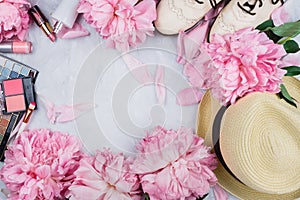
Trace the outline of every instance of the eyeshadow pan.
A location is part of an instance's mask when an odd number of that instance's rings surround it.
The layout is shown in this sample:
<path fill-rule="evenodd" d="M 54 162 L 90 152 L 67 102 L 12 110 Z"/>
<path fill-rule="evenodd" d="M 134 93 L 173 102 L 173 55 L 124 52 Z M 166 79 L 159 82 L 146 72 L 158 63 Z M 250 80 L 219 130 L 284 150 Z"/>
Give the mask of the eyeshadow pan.
<path fill-rule="evenodd" d="M 1 118 L 4 119 L 8 120 L 9 121 L 11 117 L 11 115 L 2 115 Z"/>
<path fill-rule="evenodd" d="M 0 126 L 0 135 L 4 135 L 5 133 L 6 128 L 8 124 L 5 126 Z M 9 121 L 8 120 L 8 122 L 9 122 Z"/>
<path fill-rule="evenodd" d="M 5 64 L 5 67 L 11 70 L 12 70 L 14 64 L 15 63 L 9 60 L 7 60 Z"/>
<path fill-rule="evenodd" d="M 11 80 L 3 81 L 4 92 L 5 96 L 15 95 L 18 94 L 22 94 L 23 92 L 23 84 L 22 79 L 13 79 Z"/>
<path fill-rule="evenodd" d="M 23 111 L 26 110 L 26 107 L 24 95 L 19 95 L 15 96 L 12 96 L 6 97 L 6 109 L 8 113 L 15 112 Z"/>
<path fill-rule="evenodd" d="M 22 79 L 23 83 L 23 85 L 26 101 L 28 103 L 32 102 L 36 102 L 35 95 L 34 86 L 32 80 L 32 78 L 31 77 L 27 77 Z"/>
<path fill-rule="evenodd" d="M 21 70 L 21 74 L 25 75 L 26 77 L 28 75 L 30 70 L 26 68 L 23 67 Z"/>
<path fill-rule="evenodd" d="M 13 71 L 18 72 L 19 73 L 22 67 L 23 66 L 21 66 L 17 64 L 16 63 L 13 67 Z"/>
<path fill-rule="evenodd" d="M 7 78 L 8 77 L 0 76 L 0 81 L 6 80 Z"/>
<path fill-rule="evenodd" d="M 13 78 L 11 79 L 16 78 L 18 77 L 18 73 L 14 71 L 11 71 L 10 78 Z"/>
<path fill-rule="evenodd" d="M 2 72 L 2 76 L 4 76 L 8 78 L 11 71 L 9 69 L 5 68 L 4 68 Z"/>
<path fill-rule="evenodd" d="M 0 126 L 5 126 L 6 127 L 8 125 L 9 121 L 5 119 L 1 119 L 0 122 Z"/>

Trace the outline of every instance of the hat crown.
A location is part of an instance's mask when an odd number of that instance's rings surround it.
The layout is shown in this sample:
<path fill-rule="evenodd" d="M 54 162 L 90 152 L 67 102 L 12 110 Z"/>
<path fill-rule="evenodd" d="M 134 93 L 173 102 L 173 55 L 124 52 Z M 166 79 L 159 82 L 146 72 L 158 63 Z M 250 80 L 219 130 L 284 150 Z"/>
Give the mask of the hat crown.
<path fill-rule="evenodd" d="M 292 192 L 300 189 L 300 109 L 292 106 L 272 93 L 252 93 L 241 99 L 235 105 L 231 105 L 224 114 L 221 124 L 220 137 L 220 146 L 222 155 L 226 164 L 236 177 L 245 184 L 258 191 L 273 194 L 282 194 Z"/>
<path fill-rule="evenodd" d="M 286 171 L 298 165 L 300 155 L 295 155 L 298 150 L 299 152 L 299 130 L 297 128 L 300 123 L 299 112 L 296 108 L 290 106 L 289 104 L 273 95 L 277 101 L 282 101 L 283 104 L 279 104 L 271 102 L 267 104 L 270 108 L 269 111 L 275 115 L 275 121 L 268 123 L 259 118 L 261 124 L 269 124 L 269 127 L 264 125 L 256 126 L 255 127 L 248 124 L 243 126 L 255 128 L 256 132 L 252 132 L 256 135 L 261 135 L 259 142 L 255 141 L 250 137 L 246 141 L 252 141 L 251 145 L 253 149 L 258 149 L 260 142 L 267 150 L 264 154 L 267 159 L 272 160 L 272 164 L 268 162 L 262 162 L 264 167 L 268 169 L 273 168 L 285 171 L 286 177 L 294 177 Z M 270 191 L 270 185 L 268 189 L 270 192 L 260 192 L 251 184 L 240 181 L 232 176 L 226 168 L 219 162 L 218 168 L 214 171 L 218 179 L 218 183 L 228 191 L 241 199 L 260 199 L 269 200 L 296 199 L 300 198 L 300 189 L 292 192 L 281 194 L 280 188 L 277 184 L 272 186 L 273 190 Z M 201 137 L 205 138 L 205 143 L 213 147 L 214 146 L 213 139 L 212 128 L 217 114 L 221 106 L 217 100 L 213 98 L 211 92 L 207 91 L 204 95 L 199 106 L 197 125 L 197 134 Z M 283 77 L 283 82 L 291 96 L 298 101 L 298 109 L 300 109 L 300 81 L 293 77 Z M 276 131 L 270 131 L 263 134 L 256 134 L 264 130 L 275 130 L 279 128 L 274 127 L 278 121 L 281 123 L 282 119 L 286 119 L 284 123 L 287 121 L 293 125 L 291 126 L 284 126 L 288 134 L 281 134 Z M 240 127 L 235 130 L 231 130 L 232 132 L 231 138 L 226 146 L 229 147 L 235 146 L 236 142 L 234 138 L 238 136 L 245 127 Z M 278 107 L 274 110 L 278 110 L 280 107 L 285 108 L 285 107 L 292 108 L 289 112 L 282 112 L 275 114 L 273 113 L 274 107 Z M 248 152 L 249 147 L 247 147 L 248 142 L 240 142 L 242 147 L 240 151 L 242 153 Z M 293 116 L 298 116 L 288 120 L 285 115 L 290 112 L 294 112 Z M 233 117 L 232 121 L 238 121 L 240 117 L 244 115 L 247 116 L 248 112 L 243 112 L 243 115 Z M 284 189 L 287 191 L 291 191 L 295 189 L 288 186 L 284 185 Z M 244 162 L 248 163 L 252 163 L 252 160 L 244 159 Z M 296 184 L 300 181 L 299 177 L 295 176 Z M 254 157 L 257 157 L 263 153 L 259 151 Z M 260 172 L 260 169 L 255 169 L 253 173 L 256 175 L 256 171 Z M 239 163 L 242 159 L 236 159 Z M 266 111 L 261 111 L 260 115 Z M 296 152 L 290 154 L 287 152 L 292 152 Z M 235 154 L 230 156 L 234 158 Z M 269 179 L 273 177 L 269 175 Z M 281 155 L 288 155 L 285 157 Z M 239 104 L 239 100 L 236 104 Z"/>

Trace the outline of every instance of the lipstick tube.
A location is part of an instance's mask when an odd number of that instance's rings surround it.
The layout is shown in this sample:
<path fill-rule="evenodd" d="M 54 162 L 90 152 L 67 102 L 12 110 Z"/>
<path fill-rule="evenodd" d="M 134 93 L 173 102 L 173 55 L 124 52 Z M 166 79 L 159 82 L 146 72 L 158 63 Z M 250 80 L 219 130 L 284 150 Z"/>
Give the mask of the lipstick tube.
<path fill-rule="evenodd" d="M 0 52 L 3 53 L 15 53 L 22 54 L 31 53 L 32 51 L 32 46 L 31 42 L 23 41 L 14 41 L 10 42 L 6 42 L 0 43 Z"/>
<path fill-rule="evenodd" d="M 43 14 L 37 5 L 36 5 L 32 7 L 28 10 L 29 15 L 32 17 L 35 22 L 43 31 L 49 38 L 53 43 L 56 40 L 55 33 L 54 34 L 53 29 L 49 23 L 49 22 L 45 16 Z"/>

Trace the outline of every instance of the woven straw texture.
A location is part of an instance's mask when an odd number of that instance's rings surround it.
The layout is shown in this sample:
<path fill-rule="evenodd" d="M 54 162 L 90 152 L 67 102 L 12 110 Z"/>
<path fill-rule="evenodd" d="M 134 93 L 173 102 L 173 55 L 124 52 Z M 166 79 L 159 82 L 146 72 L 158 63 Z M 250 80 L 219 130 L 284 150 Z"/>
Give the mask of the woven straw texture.
<path fill-rule="evenodd" d="M 300 131 L 300 104 L 297 109 L 288 104 L 284 100 L 280 100 L 276 95 L 259 93 L 252 93 L 241 99 L 234 106 L 230 106 L 226 111 L 221 122 L 220 145 L 223 157 L 228 166 L 231 170 L 243 183 L 240 182 L 229 174 L 220 163 L 215 172 L 219 180 L 219 184 L 231 193 L 242 199 L 295 199 L 300 197 Z M 212 125 L 214 118 L 220 107 L 221 107 L 208 91 L 204 96 L 199 106 L 199 110 L 197 126 L 197 132 L 199 136 L 205 138 L 206 144 L 213 146 L 212 141 Z M 289 77 L 285 77 L 284 82 L 291 96 L 300 102 L 300 81 L 294 78 Z"/>

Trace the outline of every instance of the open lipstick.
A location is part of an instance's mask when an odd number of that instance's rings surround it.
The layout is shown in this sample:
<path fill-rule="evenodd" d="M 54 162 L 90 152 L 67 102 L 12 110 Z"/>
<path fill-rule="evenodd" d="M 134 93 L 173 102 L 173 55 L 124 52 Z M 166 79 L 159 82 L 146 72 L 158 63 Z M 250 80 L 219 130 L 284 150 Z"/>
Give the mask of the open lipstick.
<path fill-rule="evenodd" d="M 49 22 L 45 16 L 43 14 L 37 5 L 36 5 L 32 7 L 28 10 L 29 15 L 32 17 L 35 22 L 44 32 L 49 38 L 53 43 L 56 40 L 55 33 L 54 34 L 53 29 L 49 23 Z"/>
<path fill-rule="evenodd" d="M 10 42 L 6 42 L 0 43 L 0 52 L 3 53 L 17 53 L 22 54 L 31 53 L 32 51 L 32 46 L 31 42 L 21 41 L 14 41 Z"/>

